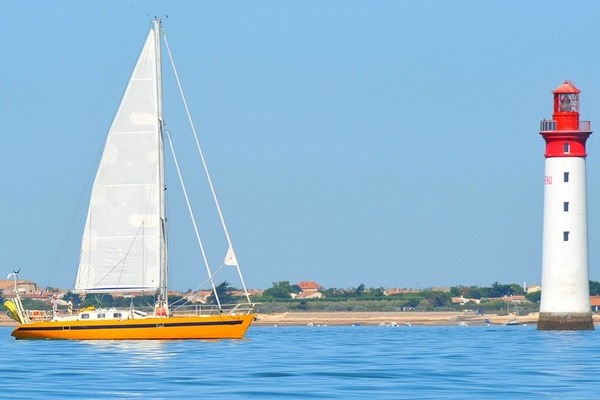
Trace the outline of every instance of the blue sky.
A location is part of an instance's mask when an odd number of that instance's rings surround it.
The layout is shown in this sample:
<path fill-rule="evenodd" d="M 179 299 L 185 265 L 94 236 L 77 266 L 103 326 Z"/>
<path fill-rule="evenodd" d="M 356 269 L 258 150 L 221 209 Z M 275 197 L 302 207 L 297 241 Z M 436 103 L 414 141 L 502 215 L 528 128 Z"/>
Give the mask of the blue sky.
<path fill-rule="evenodd" d="M 3 130 L 0 162 L 4 229 L 0 230 L 4 270 L 22 268 L 21 277 L 48 286 L 72 287 L 75 276 L 89 180 L 153 15 L 167 15 L 165 27 L 247 283 L 252 288 L 265 288 L 277 281 L 315 280 L 326 287 L 424 287 L 540 282 L 544 143 L 538 133 L 540 119 L 552 116 L 552 90 L 569 78 L 582 90 L 582 120 L 600 121 L 600 81 L 598 77 L 600 8 L 596 2 L 338 1 L 278 2 L 114 1 L 21 2 L 3 3 L 3 60 L 0 64 L 0 100 Z M 588 194 L 590 278 L 600 280 L 600 154 L 594 134 L 588 142 Z M 178 231 L 174 226 L 183 212 L 181 208 L 171 213 L 172 287 L 185 290 L 204 280 L 203 270 L 193 257 L 189 230 Z M 175 137 L 186 128 L 175 97 L 165 88 L 166 119 Z M 227 249 L 218 244 L 215 257 L 220 258 Z M 207 233 L 209 245 L 219 240 Z"/>

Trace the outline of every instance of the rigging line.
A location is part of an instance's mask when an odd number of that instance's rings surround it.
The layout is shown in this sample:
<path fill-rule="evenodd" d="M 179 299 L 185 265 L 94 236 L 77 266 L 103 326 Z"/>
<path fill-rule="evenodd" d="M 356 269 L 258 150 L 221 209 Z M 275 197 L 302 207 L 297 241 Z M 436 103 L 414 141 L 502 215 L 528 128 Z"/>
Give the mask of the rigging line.
<path fill-rule="evenodd" d="M 200 146 L 198 136 L 189 109 L 177 71 L 174 62 L 166 36 L 163 31 L 164 39 L 171 64 L 182 100 L 184 105 L 185 111 L 193 133 L 197 149 L 199 153 L 204 170 L 208 181 L 212 196 L 214 201 L 220 218 L 221 224 L 223 227 L 228 244 L 231 245 L 231 241 L 227 230 L 222 212 L 216 194 L 212 180 L 205 159 L 203 152 Z"/>
<path fill-rule="evenodd" d="M 190 292 L 193 294 L 198 293 L 203 290 L 202 289 L 202 287 L 211 279 L 207 279 L 199 285 L 194 289 Z M 215 277 L 224 266 L 224 264 L 223 264 L 211 275 L 214 277 Z M 181 301 L 185 300 L 185 299 L 179 299 L 181 300 L 171 304 L 177 304 Z M 186 299 L 186 303 L 190 302 L 187 300 Z"/>
<path fill-rule="evenodd" d="M 207 279 L 195 288 L 192 292 L 195 293 L 201 291 L 205 284 L 211 280 L 209 279 Z M 216 277 L 219 272 L 223 267 L 223 263 L 216 271 L 212 273 L 212 278 Z"/>
<path fill-rule="evenodd" d="M 51 267 L 46 276 L 46 279 L 44 284 L 44 288 L 47 287 L 55 272 L 58 264 L 63 255 L 64 250 L 68 239 L 71 235 L 73 227 L 82 207 L 84 199 L 95 175 L 97 165 L 101 157 L 102 151 L 102 145 L 96 156 L 96 161 L 92 166 L 89 171 L 82 189 L 73 214 L 65 232 L 57 253 L 53 260 Z"/>
<path fill-rule="evenodd" d="M 120 268 L 120 273 L 116 284 L 117 286 L 120 284 L 127 260 L 132 249 L 135 244 L 140 233 L 144 227 L 143 221 L 138 229 L 135 236 L 131 242 L 129 247 L 126 253 L 110 270 L 106 272 L 104 276 L 99 279 L 95 282 L 95 285 L 99 285 L 108 277 L 118 268 Z M 142 242 L 145 236 L 146 235 L 142 234 Z M 143 257 L 143 251 L 142 254 Z M 142 262 L 143 265 L 143 259 Z"/>
<path fill-rule="evenodd" d="M 203 152 L 201 148 L 196 129 L 191 116 L 187 102 L 175 65 L 164 29 L 162 32 L 170 62 L 174 73 L 174 75 L 184 106 L 189 123 L 193 133 L 197 149 L 199 153 L 204 170 L 212 195 L 229 247 L 233 250 L 233 245 L 227 228 L 225 222 L 212 180 Z M 243 287 L 244 293 L 249 303 L 250 303 L 250 299 L 246 285 L 239 266 L 236 260 L 236 267 L 240 281 Z"/>
<path fill-rule="evenodd" d="M 178 177 L 184 196 L 198 243 L 208 276 L 219 307 L 220 309 L 221 307 L 220 301 L 218 297 L 213 277 L 206 254 L 203 243 L 201 239 L 194 214 L 191 205 L 186 187 L 184 183 L 178 161 L 176 156 L 169 129 L 165 125 L 165 129 L 170 149 L 174 162 Z"/>

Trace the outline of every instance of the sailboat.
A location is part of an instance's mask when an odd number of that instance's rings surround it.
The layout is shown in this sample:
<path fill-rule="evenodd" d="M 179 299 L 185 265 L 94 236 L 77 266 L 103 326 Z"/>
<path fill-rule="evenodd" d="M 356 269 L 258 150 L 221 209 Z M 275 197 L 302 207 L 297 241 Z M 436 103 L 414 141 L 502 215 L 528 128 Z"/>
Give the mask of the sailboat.
<path fill-rule="evenodd" d="M 517 303 L 512 300 L 510 301 L 513 302 L 514 309 L 514 313 L 512 319 L 509 320 L 504 323 L 504 325 L 509 326 L 514 326 L 519 325 L 521 324 L 518 318 L 519 316 L 519 312 L 518 308 Z M 507 302 L 507 310 L 510 315 L 510 303 Z"/>
<path fill-rule="evenodd" d="M 162 37 L 172 61 L 170 50 L 159 18 L 152 21 L 150 30 L 108 134 L 105 147 L 92 189 L 87 218 L 83 234 L 79 266 L 73 292 L 88 295 L 121 293 L 132 295 L 138 293 L 155 295 L 155 302 L 146 310 L 132 306 L 123 308 L 89 308 L 75 312 L 48 312 L 24 309 L 18 286 L 18 276 L 15 272 L 15 298 L 4 303 L 9 315 L 20 323 L 11 335 L 19 339 L 131 340 L 154 339 L 241 339 L 255 318 L 252 302 L 245 285 L 198 140 L 196 141 L 228 245 L 223 264 L 236 268 L 243 287 L 243 302 L 229 306 L 220 303 L 218 292 L 201 242 L 199 243 L 213 290 L 214 306 L 198 306 L 188 309 L 171 305 L 167 295 L 168 261 L 164 140 L 172 143 L 163 118 L 161 49 Z M 189 213 L 194 216 L 185 193 Z M 193 223 L 198 240 L 197 226 Z M 178 85 L 180 80 L 174 70 Z"/>

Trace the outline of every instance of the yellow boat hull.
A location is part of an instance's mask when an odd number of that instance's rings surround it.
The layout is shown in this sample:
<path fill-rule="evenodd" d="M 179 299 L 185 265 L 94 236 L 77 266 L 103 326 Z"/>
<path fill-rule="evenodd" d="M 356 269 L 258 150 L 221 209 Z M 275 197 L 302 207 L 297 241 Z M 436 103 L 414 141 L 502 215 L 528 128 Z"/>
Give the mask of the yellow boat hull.
<path fill-rule="evenodd" d="M 74 340 L 166 340 L 189 339 L 241 339 L 255 318 L 254 314 L 238 315 L 224 315 L 207 316 L 155 317 L 139 319 L 117 320 L 98 320 L 92 321 L 86 320 L 33 322 L 19 325 L 11 334 L 18 339 L 51 339 Z"/>

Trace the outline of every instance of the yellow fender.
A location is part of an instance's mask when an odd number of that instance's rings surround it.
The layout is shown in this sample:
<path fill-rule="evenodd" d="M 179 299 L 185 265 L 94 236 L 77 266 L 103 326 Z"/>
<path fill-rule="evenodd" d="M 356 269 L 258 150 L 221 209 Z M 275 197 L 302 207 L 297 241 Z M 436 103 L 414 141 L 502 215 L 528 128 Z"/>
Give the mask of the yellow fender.
<path fill-rule="evenodd" d="M 17 308 L 13 301 L 9 300 L 4 301 L 4 306 L 7 310 L 7 315 L 19 323 L 23 323 L 22 317 L 19 313 Z"/>

